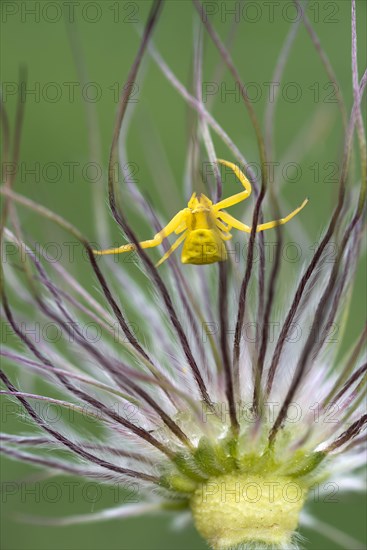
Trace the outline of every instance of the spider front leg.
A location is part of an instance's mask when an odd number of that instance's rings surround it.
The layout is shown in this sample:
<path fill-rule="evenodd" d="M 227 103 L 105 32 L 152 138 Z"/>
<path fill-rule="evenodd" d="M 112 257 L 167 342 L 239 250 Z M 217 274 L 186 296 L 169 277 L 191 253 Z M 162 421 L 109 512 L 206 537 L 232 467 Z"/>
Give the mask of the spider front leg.
<path fill-rule="evenodd" d="M 173 232 L 181 225 L 182 225 L 186 218 L 186 214 L 190 210 L 186 208 L 177 213 L 167 225 L 158 233 L 152 239 L 140 242 L 139 246 L 144 249 L 159 246 L 162 242 L 163 239 L 167 237 Z M 120 247 L 101 250 L 93 250 L 93 254 L 100 255 L 119 254 L 136 250 L 136 246 L 133 244 L 127 244 Z"/>
<path fill-rule="evenodd" d="M 227 208 L 236 204 L 246 199 L 250 196 L 252 189 L 251 184 L 241 170 L 234 164 L 230 162 L 221 159 L 217 159 L 217 162 L 231 169 L 242 184 L 246 190 L 225 199 L 213 205 L 213 210 L 217 212 L 218 211 L 224 208 Z"/>
<path fill-rule="evenodd" d="M 305 199 L 300 207 L 296 209 L 284 218 L 274 221 L 267 222 L 256 227 L 256 232 L 258 232 L 273 228 L 287 223 L 289 221 L 298 213 L 304 208 L 308 201 L 308 199 Z M 218 217 L 226 223 L 235 228 L 244 232 L 251 233 L 251 227 L 241 222 L 226 212 L 218 212 Z"/>

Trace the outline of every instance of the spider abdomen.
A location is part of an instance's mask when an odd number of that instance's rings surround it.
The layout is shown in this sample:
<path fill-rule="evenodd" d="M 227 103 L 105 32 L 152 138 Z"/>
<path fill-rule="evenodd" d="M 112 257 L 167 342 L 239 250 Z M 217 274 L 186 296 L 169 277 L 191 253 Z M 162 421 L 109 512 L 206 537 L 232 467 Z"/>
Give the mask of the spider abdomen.
<path fill-rule="evenodd" d="M 185 264 L 197 264 L 195 265 L 209 264 L 227 259 L 227 255 L 225 246 L 221 238 L 220 232 L 216 229 L 206 229 L 203 228 L 189 231 L 183 245 L 181 261 Z"/>

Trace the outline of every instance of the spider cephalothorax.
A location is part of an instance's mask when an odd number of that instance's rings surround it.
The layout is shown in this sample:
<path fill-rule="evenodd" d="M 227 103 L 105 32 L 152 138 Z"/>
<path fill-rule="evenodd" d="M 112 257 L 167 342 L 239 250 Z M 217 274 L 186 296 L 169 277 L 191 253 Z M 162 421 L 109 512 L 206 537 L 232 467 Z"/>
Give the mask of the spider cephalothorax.
<path fill-rule="evenodd" d="M 160 245 L 163 239 L 173 233 L 180 235 L 170 248 L 158 262 L 157 266 L 162 263 L 183 243 L 181 259 L 183 264 L 193 264 L 202 265 L 227 260 L 227 254 L 224 242 L 232 238 L 230 231 L 234 228 L 247 233 L 251 233 L 251 227 L 241 222 L 223 210 L 248 198 L 251 193 L 251 184 L 241 170 L 233 163 L 219 159 L 218 162 L 233 170 L 235 174 L 242 184 L 245 190 L 213 204 L 211 200 L 203 194 L 198 195 L 194 193 L 190 199 L 186 208 L 178 212 L 164 228 L 151 239 L 139 243 L 142 248 L 150 248 Z M 257 232 L 267 230 L 286 223 L 296 215 L 309 201 L 306 199 L 301 206 L 282 219 L 261 224 L 256 227 Z M 98 255 L 117 254 L 136 250 L 135 244 L 127 244 L 120 247 L 93 252 Z"/>

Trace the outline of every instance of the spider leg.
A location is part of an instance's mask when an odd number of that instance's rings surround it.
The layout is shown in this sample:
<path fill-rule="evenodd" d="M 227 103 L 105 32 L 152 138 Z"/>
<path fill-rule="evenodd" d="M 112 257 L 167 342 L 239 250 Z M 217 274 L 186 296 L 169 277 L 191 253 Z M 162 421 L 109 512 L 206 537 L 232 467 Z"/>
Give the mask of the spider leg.
<path fill-rule="evenodd" d="M 154 247 L 160 245 L 163 239 L 170 235 L 171 233 L 175 231 L 177 227 L 185 221 L 185 217 L 188 210 L 187 208 L 177 213 L 167 225 L 150 240 L 143 241 L 139 243 L 140 247 L 144 249 Z M 120 247 L 102 250 L 93 250 L 94 254 L 99 255 L 118 254 L 127 252 L 135 250 L 136 246 L 133 244 L 127 244 Z"/>
<path fill-rule="evenodd" d="M 233 235 L 229 233 L 221 233 L 220 236 L 223 241 L 228 241 L 232 239 L 233 237 Z"/>
<path fill-rule="evenodd" d="M 231 226 L 227 225 L 226 225 L 217 218 L 216 221 L 216 226 L 220 228 L 221 230 L 225 232 L 229 232 L 231 230 Z"/>
<path fill-rule="evenodd" d="M 296 215 L 305 207 L 308 202 L 308 198 L 306 198 L 301 205 L 285 217 L 279 220 L 267 222 L 258 226 L 257 227 L 257 232 L 269 229 L 285 224 L 289 221 Z"/>
<path fill-rule="evenodd" d="M 159 267 L 163 262 L 167 260 L 170 256 L 180 245 L 185 239 L 187 235 L 187 234 L 186 230 L 173 244 L 170 248 L 162 257 L 156 264 L 156 267 Z"/>
<path fill-rule="evenodd" d="M 220 229 L 219 233 L 220 237 L 223 241 L 227 241 L 231 240 L 233 236 L 230 232 L 232 228 L 230 225 L 224 223 L 217 218 L 216 217 L 215 225 Z"/>
<path fill-rule="evenodd" d="M 250 196 L 252 190 L 251 185 L 249 181 L 243 173 L 238 167 L 238 166 L 230 162 L 221 159 L 217 159 L 217 162 L 233 170 L 236 176 L 240 181 L 245 189 L 246 190 L 225 199 L 224 199 L 213 206 L 214 212 L 234 205 L 246 199 Z"/>
<path fill-rule="evenodd" d="M 218 213 L 218 217 L 225 222 L 234 228 L 242 231 L 250 233 L 251 232 L 251 228 L 238 220 L 226 212 L 220 212 Z"/>
<path fill-rule="evenodd" d="M 179 224 L 179 226 L 174 230 L 175 234 L 178 234 L 183 233 L 181 232 L 187 229 L 187 227 L 186 220 Z"/>
<path fill-rule="evenodd" d="M 308 201 L 308 199 L 305 199 L 300 207 L 299 207 L 285 217 L 279 220 L 273 221 L 258 225 L 255 232 L 258 232 L 273 228 L 286 223 L 289 221 L 298 213 L 304 208 Z M 244 224 L 226 212 L 219 212 L 218 217 L 225 222 L 235 228 L 244 232 L 251 233 L 251 229 L 248 225 Z"/>

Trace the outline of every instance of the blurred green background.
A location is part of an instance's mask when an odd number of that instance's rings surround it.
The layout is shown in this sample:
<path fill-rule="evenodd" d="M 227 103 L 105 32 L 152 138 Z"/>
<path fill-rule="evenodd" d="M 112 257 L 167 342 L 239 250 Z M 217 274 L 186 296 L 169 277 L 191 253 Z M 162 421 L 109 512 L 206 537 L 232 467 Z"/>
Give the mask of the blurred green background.
<path fill-rule="evenodd" d="M 2 1 L 1 74 L 4 101 L 13 126 L 19 65 L 24 64 L 28 70 L 26 107 L 17 190 L 63 215 L 92 239 L 96 239 L 91 196 L 91 185 L 105 185 L 104 176 L 93 184 L 94 173 L 86 171 L 90 161 L 83 95 L 98 112 L 104 169 L 107 165 L 119 89 L 123 85 L 139 43 L 136 28 L 144 24 L 150 5 L 150 1 L 56 2 Z M 328 219 L 336 198 L 337 170 L 341 157 L 344 132 L 328 77 L 302 24 L 285 71 L 276 118 L 275 144 L 276 160 L 280 160 L 309 122 L 314 119 L 316 136 L 309 146 L 305 138 L 300 175 L 281 189 L 288 204 L 297 205 L 308 195 L 311 206 L 302 220 L 312 242 L 317 241 Z M 113 505 L 114 495 L 107 488 L 86 497 L 80 484 L 76 487 L 76 499 L 71 503 L 66 487 L 53 505 L 50 498 L 42 498 L 42 486 L 51 482 L 40 480 L 41 495 L 3 492 L 1 542 L 3 550 L 126 549 L 198 549 L 206 547 L 191 526 L 175 534 L 168 518 L 144 518 L 65 528 L 38 527 L 16 523 L 12 518 L 15 512 L 54 516 L 88 512 Z M 181 209 L 189 123 L 189 109 L 165 79 L 151 59 L 147 59 L 134 96 L 136 103 L 127 143 L 129 159 L 134 164 L 139 187 L 148 194 L 154 206 L 166 217 Z M 263 116 L 275 62 L 295 14 L 292 2 L 254 2 L 206 2 L 205 6 L 220 36 L 225 38 L 232 27 L 232 10 L 238 10 L 239 22 L 233 45 L 233 58 L 244 81 L 252 84 L 254 106 L 259 118 Z M 350 50 L 350 2 L 344 0 L 329 2 L 309 2 L 307 13 L 332 63 L 349 109 L 352 101 Z M 173 71 L 185 85 L 190 86 L 192 67 L 192 30 L 198 18 L 190 1 L 167 1 L 154 36 L 154 41 Z M 226 71 L 214 96 L 213 113 L 248 160 L 257 161 L 256 141 L 245 109 L 238 95 L 229 93 L 235 87 Z M 365 518 L 366 502 L 364 496 L 345 495 L 336 502 L 313 504 L 318 516 L 361 540 L 366 540 Z M 65 236 L 57 227 L 47 224 L 36 215 L 22 209 L 21 222 L 26 234 L 36 241 L 65 242 Z M 351 321 L 346 338 L 346 348 L 355 338 L 365 317 L 365 270 L 362 265 L 353 296 Z M 76 70 L 64 19 L 75 20 L 85 56 L 89 85 L 82 90 Z M 24 481 L 39 470 L 2 459 L 2 482 Z M 360 73 L 366 65 L 366 2 L 357 1 Z M 163 210 L 161 197 L 153 192 L 160 182 L 159 154 L 163 151 L 172 172 L 171 189 L 166 191 Z M 205 45 L 204 81 L 211 85 L 219 55 L 207 39 Z M 309 531 L 303 531 L 308 549 L 337 548 L 333 543 Z M 75 264 L 70 269 L 80 271 L 81 280 L 90 283 L 86 270 Z M 230 157 L 224 146 L 215 138 L 218 156 Z M 118 241 L 120 232 L 115 228 L 113 233 Z M 12 431 L 10 420 L 4 431 Z M 167 169 L 163 165 L 164 177 L 167 182 Z"/>

